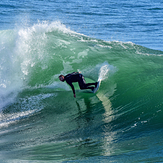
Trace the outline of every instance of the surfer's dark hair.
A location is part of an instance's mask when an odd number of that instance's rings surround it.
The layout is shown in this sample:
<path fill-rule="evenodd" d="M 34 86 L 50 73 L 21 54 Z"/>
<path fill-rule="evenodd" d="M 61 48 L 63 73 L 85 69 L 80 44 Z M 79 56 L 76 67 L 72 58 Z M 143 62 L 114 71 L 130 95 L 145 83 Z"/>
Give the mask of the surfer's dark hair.
<path fill-rule="evenodd" d="M 64 75 L 60 75 L 59 78 L 62 77 L 64 77 Z"/>

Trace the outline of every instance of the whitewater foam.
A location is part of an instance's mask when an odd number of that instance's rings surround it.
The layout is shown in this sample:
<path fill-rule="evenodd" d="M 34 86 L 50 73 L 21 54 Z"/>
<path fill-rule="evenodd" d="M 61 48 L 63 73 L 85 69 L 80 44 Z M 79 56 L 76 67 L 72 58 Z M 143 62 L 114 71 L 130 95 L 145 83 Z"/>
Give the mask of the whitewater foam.
<path fill-rule="evenodd" d="M 103 62 L 99 71 L 99 75 L 98 80 L 104 80 L 110 76 L 108 75 L 113 75 L 111 74 L 115 73 L 116 69 L 114 66 L 107 64 L 109 63 L 105 61 L 104 64 Z"/>

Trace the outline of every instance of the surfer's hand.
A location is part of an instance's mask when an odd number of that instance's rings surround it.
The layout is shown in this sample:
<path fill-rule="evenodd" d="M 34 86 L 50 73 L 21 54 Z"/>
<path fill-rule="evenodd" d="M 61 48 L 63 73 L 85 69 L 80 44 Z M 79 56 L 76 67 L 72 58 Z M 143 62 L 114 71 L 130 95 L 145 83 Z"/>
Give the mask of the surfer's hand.
<path fill-rule="evenodd" d="M 74 98 L 76 98 L 76 94 L 74 94 Z"/>

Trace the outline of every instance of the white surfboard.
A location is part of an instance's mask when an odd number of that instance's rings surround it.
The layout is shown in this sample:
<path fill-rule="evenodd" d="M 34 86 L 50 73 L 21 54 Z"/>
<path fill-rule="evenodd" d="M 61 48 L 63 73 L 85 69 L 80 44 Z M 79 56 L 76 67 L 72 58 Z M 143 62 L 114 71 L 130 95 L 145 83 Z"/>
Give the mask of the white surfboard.
<path fill-rule="evenodd" d="M 99 88 L 101 83 L 101 79 L 99 79 L 97 85 L 95 89 L 94 87 L 93 93 L 96 93 L 97 92 Z"/>

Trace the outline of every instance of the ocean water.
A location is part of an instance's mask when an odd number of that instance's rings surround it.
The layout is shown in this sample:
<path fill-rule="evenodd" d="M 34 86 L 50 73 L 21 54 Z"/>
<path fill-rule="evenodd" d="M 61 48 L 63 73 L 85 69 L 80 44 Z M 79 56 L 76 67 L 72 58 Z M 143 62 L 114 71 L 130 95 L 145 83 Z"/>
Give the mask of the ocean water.
<path fill-rule="evenodd" d="M 152 1 L 148 0 L 142 1 L 128 1 L 124 0 L 120 1 L 98 1 L 86 0 L 82 1 L 66 0 L 38 0 L 34 1 L 28 0 L 20 1 L 12 0 L 2 1 L 0 3 L 0 37 L 0 162 L 83 162 L 98 162 L 102 163 L 109 162 L 163 162 L 163 100 L 162 96 L 163 84 L 163 49 L 162 45 L 163 41 L 163 2 L 158 0 Z M 85 77 L 87 82 L 92 81 L 96 81 L 100 78 L 102 78 L 100 89 L 96 94 L 79 90 L 78 86 L 75 82 L 76 94 L 76 98 L 73 97 L 72 91 L 68 85 L 59 81 L 58 77 L 61 73 L 65 75 L 75 71 L 80 71 Z"/>

